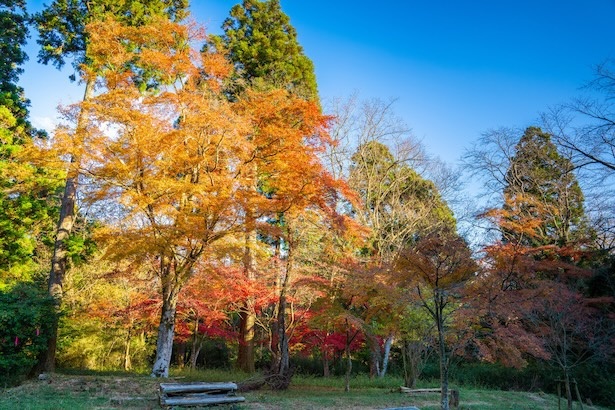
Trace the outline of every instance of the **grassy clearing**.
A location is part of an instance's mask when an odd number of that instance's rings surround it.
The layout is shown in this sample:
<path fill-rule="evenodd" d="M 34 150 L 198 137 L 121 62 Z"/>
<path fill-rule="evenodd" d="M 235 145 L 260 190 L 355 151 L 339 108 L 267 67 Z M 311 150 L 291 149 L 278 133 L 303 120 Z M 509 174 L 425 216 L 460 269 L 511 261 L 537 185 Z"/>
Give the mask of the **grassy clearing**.
<path fill-rule="evenodd" d="M 0 391 L 0 409 L 52 410 L 113 409 L 125 408 L 140 409 L 158 409 L 157 389 L 160 382 L 145 375 L 113 374 L 90 374 L 57 374 L 47 381 L 30 381 L 20 386 Z M 391 378 L 372 380 L 364 376 L 353 378 L 350 393 L 343 392 L 343 378 L 321 378 L 296 376 L 289 390 L 277 393 L 266 389 L 245 393 L 246 403 L 234 407 L 238 409 L 280 410 L 284 409 L 301 410 L 330 408 L 343 410 L 358 409 L 384 409 L 394 407 L 415 406 L 423 410 L 438 410 L 439 395 L 431 393 L 418 396 L 408 396 L 397 391 L 401 379 Z M 467 410 L 548 410 L 557 409 L 557 397 L 538 392 L 516 392 L 462 388 L 460 390 L 461 399 L 460 408 Z M 239 381 L 246 378 L 245 374 L 224 372 L 176 373 L 169 381 Z M 599 407 L 584 406 L 586 410 L 605 410 Z"/>

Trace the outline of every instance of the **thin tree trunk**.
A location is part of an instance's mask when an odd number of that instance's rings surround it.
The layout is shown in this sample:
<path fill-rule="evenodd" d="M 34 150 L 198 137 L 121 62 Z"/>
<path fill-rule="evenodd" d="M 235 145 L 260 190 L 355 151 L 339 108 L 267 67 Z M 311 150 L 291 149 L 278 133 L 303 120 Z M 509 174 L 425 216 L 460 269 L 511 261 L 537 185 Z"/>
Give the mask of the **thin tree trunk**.
<path fill-rule="evenodd" d="M 67 173 L 66 182 L 62 199 L 59 219 L 57 227 L 50 272 L 48 282 L 48 289 L 50 296 L 54 299 L 55 315 L 51 320 L 52 324 L 47 346 L 44 368 L 46 372 L 55 372 L 55 367 L 58 332 L 58 317 L 62 308 L 64 279 L 67 267 L 68 251 L 67 241 L 72 232 L 76 216 L 75 209 L 81 160 L 80 154 L 76 154 L 72 158 Z M 85 123 L 85 111 L 81 109 L 76 125 L 77 153 L 81 147 Z M 87 102 L 92 98 L 94 90 L 94 79 L 88 79 L 85 86 L 83 102 Z"/>
<path fill-rule="evenodd" d="M 322 353 L 323 369 L 323 377 L 326 378 L 330 377 L 330 367 L 329 358 L 327 353 L 323 351 Z"/>
<path fill-rule="evenodd" d="M 199 323 L 198 312 L 195 312 L 195 326 L 193 332 L 193 337 L 190 356 L 190 367 L 192 371 L 196 369 L 197 360 L 201 350 L 203 342 L 201 338 L 200 341 L 198 335 Z"/>
<path fill-rule="evenodd" d="M 568 370 L 567 367 L 564 371 L 565 375 L 564 382 L 565 382 L 565 386 L 567 401 L 567 408 L 568 410 L 572 410 L 573 405 L 572 407 L 573 402 L 572 393 L 570 382 L 570 375 Z"/>
<path fill-rule="evenodd" d="M 255 367 L 254 341 L 256 318 L 254 304 L 254 297 L 249 296 L 245 302 L 244 310 L 240 315 L 240 337 L 238 349 L 237 367 L 241 370 L 248 373 L 255 373 Z M 243 262 L 244 271 L 247 281 L 253 281 L 256 279 L 255 270 L 255 264 L 253 251 L 256 246 L 256 231 L 253 213 L 249 210 L 246 210 L 245 240 Z"/>
<path fill-rule="evenodd" d="M 125 342 L 124 357 L 123 364 L 124 362 L 124 370 L 126 371 L 130 370 L 132 366 L 131 363 L 130 351 L 130 347 L 132 332 L 132 324 L 131 324 L 128 330 Z"/>
<path fill-rule="evenodd" d="M 350 392 L 350 378 L 352 370 L 352 360 L 350 350 L 350 348 L 354 335 L 351 339 L 350 334 L 350 327 L 347 318 L 346 321 L 346 332 L 345 353 L 347 360 L 347 364 L 345 378 L 345 392 Z"/>
<path fill-rule="evenodd" d="M 346 339 L 344 352 L 345 352 L 347 359 L 347 366 L 345 380 L 345 391 L 348 392 L 350 391 L 350 378 L 352 370 L 352 366 L 351 347 L 353 341 L 359 333 L 359 330 L 355 331 L 355 333 L 350 337 L 350 324 L 348 319 L 345 319 L 346 327 Z"/>
<path fill-rule="evenodd" d="M 293 265 L 292 243 L 289 239 L 289 245 L 284 278 L 281 285 L 279 300 L 277 320 L 278 340 L 279 363 L 277 367 L 277 371 L 279 375 L 284 376 L 289 373 L 290 365 L 290 356 L 288 335 L 286 325 L 286 318 L 288 307 L 287 298 L 287 294 L 290 287 Z"/>
<path fill-rule="evenodd" d="M 449 376 L 448 374 L 449 370 L 446 346 L 444 338 L 444 319 L 441 304 L 436 304 L 435 309 L 436 307 L 437 317 L 436 316 L 439 344 L 440 366 L 441 392 L 441 410 L 449 410 L 448 390 Z"/>

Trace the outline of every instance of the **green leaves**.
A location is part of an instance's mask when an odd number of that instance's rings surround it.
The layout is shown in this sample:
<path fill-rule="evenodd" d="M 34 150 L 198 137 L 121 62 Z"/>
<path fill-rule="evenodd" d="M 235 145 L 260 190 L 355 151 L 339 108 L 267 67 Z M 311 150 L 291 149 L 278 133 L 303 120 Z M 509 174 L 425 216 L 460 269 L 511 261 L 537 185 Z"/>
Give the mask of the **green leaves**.
<path fill-rule="evenodd" d="M 244 0 L 242 4 L 234 6 L 223 24 L 224 36 L 213 36 L 212 44 L 228 51 L 230 60 L 235 64 L 238 74 L 238 78 L 260 89 L 279 88 L 288 89 L 300 97 L 311 100 L 318 98 L 313 62 L 305 55 L 297 40 L 297 34 L 287 15 L 282 11 L 278 0 Z M 236 84 L 239 92 L 244 87 Z"/>
<path fill-rule="evenodd" d="M 29 373 L 38 360 L 39 355 L 45 350 L 52 320 L 54 314 L 52 301 L 45 291 L 34 286 L 30 283 L 23 283 L 11 288 L 0 287 L 0 386 L 4 386 L 17 383 Z"/>
<path fill-rule="evenodd" d="M 536 127 L 528 127 L 519 141 L 505 177 L 507 184 L 504 190 L 505 201 L 515 201 L 521 214 L 511 217 L 521 219 L 529 217 L 542 220 L 542 224 L 536 228 L 534 239 L 522 238 L 512 232 L 504 232 L 508 240 L 518 240 L 532 246 L 555 244 L 562 246 L 582 240 L 587 236 L 583 203 L 584 199 L 582 191 L 574 174 L 572 162 L 560 154 L 551 140 L 551 136 Z"/>

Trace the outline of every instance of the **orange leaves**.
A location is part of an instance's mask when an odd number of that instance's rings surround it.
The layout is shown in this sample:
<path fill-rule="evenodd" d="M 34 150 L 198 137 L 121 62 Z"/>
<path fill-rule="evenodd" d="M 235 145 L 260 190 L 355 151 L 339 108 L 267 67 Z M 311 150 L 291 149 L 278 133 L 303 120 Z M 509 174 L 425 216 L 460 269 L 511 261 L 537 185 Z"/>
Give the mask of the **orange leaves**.
<path fill-rule="evenodd" d="M 87 27 L 89 39 L 87 52 L 88 64 L 82 67 L 87 78 L 102 77 L 109 88 L 114 88 L 132 82 L 146 82 L 153 80 L 166 84 L 172 84 L 189 76 L 198 74 L 192 61 L 195 55 L 191 51 L 190 42 L 204 38 L 202 31 L 193 26 L 178 24 L 161 17 L 146 25 L 134 26 L 127 26 L 111 18 L 90 23 Z"/>
<path fill-rule="evenodd" d="M 433 232 L 418 240 L 415 246 L 405 248 L 400 254 L 396 265 L 408 282 L 424 283 L 432 289 L 453 287 L 464 282 L 473 276 L 477 269 L 476 263 L 471 257 L 471 252 L 464 240 L 453 233 L 445 230 Z"/>

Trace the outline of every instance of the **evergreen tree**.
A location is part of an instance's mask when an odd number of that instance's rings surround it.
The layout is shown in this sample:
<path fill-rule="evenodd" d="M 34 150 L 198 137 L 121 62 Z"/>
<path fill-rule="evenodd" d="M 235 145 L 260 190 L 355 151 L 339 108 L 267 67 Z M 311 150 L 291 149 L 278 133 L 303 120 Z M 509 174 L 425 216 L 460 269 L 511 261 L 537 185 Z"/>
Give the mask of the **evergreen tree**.
<path fill-rule="evenodd" d="M 303 98 L 318 99 L 316 78 L 312 61 L 304 55 L 302 47 L 298 43 L 296 30 L 290 23 L 290 19 L 281 9 L 279 0 L 244 0 L 242 4 L 234 6 L 223 25 L 224 35 L 212 38 L 213 45 L 226 50 L 230 59 L 236 67 L 238 80 L 232 93 L 237 94 L 248 85 L 264 88 L 272 87 L 286 89 Z"/>
<path fill-rule="evenodd" d="M 13 116 L 20 122 L 24 121 L 27 115 L 27 107 L 28 103 L 23 96 L 23 89 L 17 85 L 18 76 L 23 72 L 22 65 L 27 59 L 27 55 L 23 49 L 28 36 L 27 17 L 24 0 L 0 0 L 0 105 L 7 107 Z"/>
<path fill-rule="evenodd" d="M 22 71 L 22 65 L 28 58 L 23 48 L 28 37 L 27 20 L 24 1 L 14 0 L 1 0 L 0 5 L 0 283 L 6 286 L 17 281 L 28 281 L 37 268 L 34 258 L 40 260 L 45 251 L 45 243 L 50 243 L 46 233 L 53 230 L 53 219 L 56 213 L 55 205 L 57 185 L 50 179 L 45 170 L 33 167 L 18 156 L 23 147 L 35 133 L 28 121 L 28 102 L 23 95 L 23 89 L 16 84 Z"/>
<path fill-rule="evenodd" d="M 581 189 L 573 172 L 573 165 L 571 161 L 560 154 L 551 140 L 551 135 L 536 127 L 528 127 L 516 146 L 514 155 L 511 159 L 505 178 L 507 185 L 504 190 L 506 203 L 515 203 L 524 217 L 533 217 L 542 221 L 534 229 L 534 235 L 521 236 L 512 232 L 505 232 L 506 240 L 515 240 L 529 246 L 537 246 L 553 244 L 563 246 L 582 240 L 588 234 L 583 205 L 584 199 Z M 521 217 L 517 213 L 515 217 Z"/>

